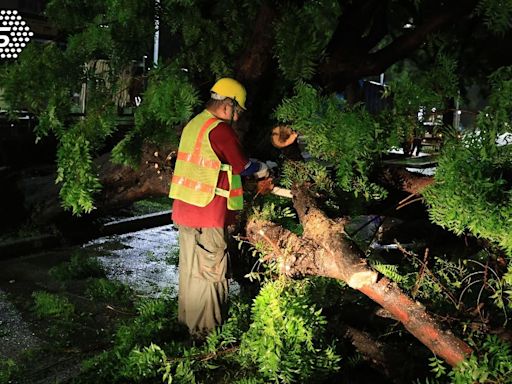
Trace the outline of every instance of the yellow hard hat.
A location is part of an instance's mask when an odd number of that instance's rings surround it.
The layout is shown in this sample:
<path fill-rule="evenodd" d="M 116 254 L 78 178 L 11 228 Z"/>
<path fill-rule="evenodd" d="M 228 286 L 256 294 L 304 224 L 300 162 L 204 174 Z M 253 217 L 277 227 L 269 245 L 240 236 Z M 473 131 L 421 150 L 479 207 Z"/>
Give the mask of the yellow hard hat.
<path fill-rule="evenodd" d="M 236 101 L 241 108 L 246 109 L 245 105 L 246 97 L 246 91 L 243 85 L 237 81 L 231 78 L 221 78 L 216 82 L 210 90 L 212 94 L 212 98 L 217 99 L 230 98 Z"/>

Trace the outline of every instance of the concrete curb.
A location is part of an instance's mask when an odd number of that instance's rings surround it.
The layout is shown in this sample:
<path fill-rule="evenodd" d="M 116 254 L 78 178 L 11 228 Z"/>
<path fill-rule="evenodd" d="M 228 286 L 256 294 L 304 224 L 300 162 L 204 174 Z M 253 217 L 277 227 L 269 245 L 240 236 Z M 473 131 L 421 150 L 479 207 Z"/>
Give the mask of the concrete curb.
<path fill-rule="evenodd" d="M 159 212 L 118 220 L 103 224 L 92 230 L 88 238 L 91 239 L 104 236 L 127 233 L 154 227 L 162 226 L 172 224 L 171 215 L 171 210 L 167 210 Z M 29 237 L 0 243 L 0 260 L 22 256 L 33 253 L 36 253 L 69 243 L 69 239 L 57 234 L 44 234 L 42 235 Z M 81 238 L 80 241 L 86 241 L 87 239 Z"/>

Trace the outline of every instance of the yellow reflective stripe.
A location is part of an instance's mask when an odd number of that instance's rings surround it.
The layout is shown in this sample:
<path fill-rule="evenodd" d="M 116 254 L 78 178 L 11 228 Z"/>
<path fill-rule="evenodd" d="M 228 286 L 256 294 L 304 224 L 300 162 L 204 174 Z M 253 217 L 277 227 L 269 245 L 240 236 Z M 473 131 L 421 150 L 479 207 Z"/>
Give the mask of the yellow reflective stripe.
<path fill-rule="evenodd" d="M 220 170 L 228 172 L 231 172 L 232 170 L 232 166 L 228 164 L 221 164 L 220 166 Z"/>
<path fill-rule="evenodd" d="M 230 194 L 230 192 L 228 191 L 217 187 L 215 190 L 215 194 L 219 195 L 226 198 L 229 198 Z"/>

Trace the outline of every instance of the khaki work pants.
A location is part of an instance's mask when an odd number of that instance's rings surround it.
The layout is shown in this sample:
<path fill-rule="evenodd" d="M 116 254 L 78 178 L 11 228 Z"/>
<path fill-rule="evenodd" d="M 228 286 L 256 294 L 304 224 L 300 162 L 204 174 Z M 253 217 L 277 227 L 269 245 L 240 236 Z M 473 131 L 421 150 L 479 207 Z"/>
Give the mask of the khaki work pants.
<path fill-rule="evenodd" d="M 226 231 L 222 228 L 194 228 L 178 225 L 180 254 L 179 259 L 178 319 L 188 326 L 191 335 L 198 337 L 203 337 L 211 330 L 222 323 L 227 311 L 228 284 L 226 276 L 228 264 L 227 244 L 225 235 Z"/>

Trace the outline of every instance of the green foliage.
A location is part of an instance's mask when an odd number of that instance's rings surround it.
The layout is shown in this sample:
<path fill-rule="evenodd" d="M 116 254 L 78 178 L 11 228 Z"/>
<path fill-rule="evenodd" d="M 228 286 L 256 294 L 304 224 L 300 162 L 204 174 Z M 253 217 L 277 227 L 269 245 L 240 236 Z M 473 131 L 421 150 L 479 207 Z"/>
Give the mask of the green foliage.
<path fill-rule="evenodd" d="M 505 34 L 509 30 L 512 25 L 511 23 L 512 15 L 512 1 L 508 0 L 480 0 L 476 9 L 478 14 L 483 16 L 486 26 L 493 32 L 500 34 Z"/>
<path fill-rule="evenodd" d="M 73 279 L 82 279 L 90 277 L 105 277 L 105 272 L 103 267 L 97 258 L 93 257 L 82 257 L 78 254 L 73 254 L 69 262 L 65 262 L 53 267 L 49 270 L 49 274 L 54 278 L 61 281 L 67 281 Z"/>
<path fill-rule="evenodd" d="M 502 248 L 508 255 L 512 257 L 512 232 L 509 224 L 512 220 L 512 194 L 509 176 L 512 171 L 512 145 L 497 146 L 496 141 L 499 135 L 510 130 L 509 117 L 512 111 L 510 99 L 512 95 L 512 68 L 503 68 L 491 75 L 490 80 L 493 89 L 490 99 L 490 105 L 479 114 L 477 120 L 478 131 L 468 133 L 460 140 L 451 140 L 445 146 L 435 175 L 436 183 L 425 191 L 424 195 L 429 206 L 429 214 L 433 221 L 457 234 L 470 233 L 475 236 L 481 237 Z"/>
<path fill-rule="evenodd" d="M 313 160 L 306 162 L 286 161 L 283 166 L 282 173 L 281 185 L 287 188 L 291 188 L 294 185 L 301 185 L 305 183 L 310 184 L 313 190 L 318 191 L 333 192 L 334 186 L 330 173 L 325 165 Z"/>
<path fill-rule="evenodd" d="M 383 97 L 391 97 L 393 106 L 390 110 L 384 111 L 378 119 L 386 126 L 389 133 L 388 142 L 391 146 L 398 146 L 403 142 L 412 139 L 418 132 L 418 121 L 417 116 L 419 108 L 423 107 L 429 110 L 433 108 L 440 110 L 444 109 L 446 100 L 457 97 L 459 80 L 457 76 L 457 61 L 440 49 L 435 57 L 434 64 L 426 71 L 416 71 L 413 75 L 408 67 L 399 74 L 386 86 Z"/>
<path fill-rule="evenodd" d="M 469 232 L 476 236 L 484 238 L 498 245 L 506 251 L 508 255 L 512 255 L 512 232 L 508 224 L 512 219 L 512 196 L 509 183 L 504 175 L 512 170 L 512 150 L 511 146 L 498 147 L 495 143 L 501 124 L 497 124 L 490 116 L 481 116 L 478 120 L 484 124 L 479 124 L 479 133 L 468 134 L 460 141 L 451 141 L 446 144 L 439 162 L 435 177 L 436 183 L 427 190 L 424 195 L 429 206 L 429 215 L 434 222 L 458 234 Z"/>
<path fill-rule="evenodd" d="M 311 79 L 315 72 L 316 65 L 323 57 L 325 47 L 329 42 L 336 27 L 338 18 L 341 13 L 340 5 L 336 2 L 330 1 L 315 1 L 296 6 L 292 5 L 287 8 L 282 17 L 275 25 L 275 54 L 278 61 L 279 67 L 286 79 L 293 81 Z"/>
<path fill-rule="evenodd" d="M 0 361 L 0 384 L 8 384 L 13 382 L 14 377 L 19 369 L 15 361 L 9 358 L 8 359 L 4 359 Z"/>
<path fill-rule="evenodd" d="M 126 135 L 112 150 L 112 158 L 115 162 L 135 167 L 139 167 L 142 145 L 145 141 L 160 144 L 177 143 L 178 139 L 175 126 L 184 123 L 190 119 L 199 102 L 198 94 L 195 88 L 191 85 L 184 72 L 173 66 L 170 66 L 154 70 L 148 81 L 148 87 L 144 93 L 144 99 L 140 106 L 135 113 L 135 128 L 129 131 Z"/>
<path fill-rule="evenodd" d="M 489 335 L 480 343 L 472 345 L 477 352 L 449 371 L 443 363 L 437 358 L 431 358 L 431 371 L 435 374 L 436 378 L 440 378 L 445 382 L 449 382 L 455 384 L 480 383 L 509 383 L 512 376 L 512 349 L 510 344 L 494 335 Z"/>
<path fill-rule="evenodd" d="M 55 25 L 69 34 L 67 51 L 79 58 L 84 62 L 92 58 L 110 57 L 116 66 L 128 62 L 133 59 L 142 57 L 151 46 L 154 29 L 154 4 L 150 2 L 142 2 L 134 0 L 121 1 L 115 0 L 103 1 L 99 0 L 87 1 L 52 0 L 47 3 L 46 13 Z"/>
<path fill-rule="evenodd" d="M 162 366 L 164 366 L 167 360 L 167 357 L 164 351 L 157 345 L 152 343 L 147 347 L 142 348 L 136 347 L 131 350 L 127 358 L 127 362 L 122 375 L 128 378 L 139 380 L 157 377 Z"/>
<path fill-rule="evenodd" d="M 72 210 L 74 214 L 91 211 L 94 207 L 94 194 L 99 191 L 100 185 L 92 161 L 93 156 L 111 133 L 115 130 L 113 102 L 109 92 L 105 92 L 105 86 L 93 81 L 88 84 L 88 114 L 76 122 L 68 118 L 73 106 L 71 95 L 80 91 L 81 83 L 94 78 L 94 74 L 84 74 L 85 66 L 83 61 L 68 49 L 63 50 L 53 43 L 41 46 L 34 43 L 25 48 L 17 61 L 4 67 L 0 76 L 4 90 L 4 97 L 12 114 L 21 109 L 25 109 L 39 117 L 35 131 L 38 139 L 52 133 L 58 140 L 57 157 L 57 182 L 63 184 L 60 193 L 63 207 Z"/>
<path fill-rule="evenodd" d="M 153 338 L 160 336 L 164 333 L 172 329 L 173 324 L 176 320 L 176 304 L 174 300 L 158 299 L 145 300 L 137 304 L 137 317 L 131 322 L 121 326 L 117 330 L 115 339 L 117 348 L 123 351 L 129 350 L 135 345 L 149 345 Z"/>
<path fill-rule="evenodd" d="M 187 68 L 191 73 L 198 74 L 205 73 L 209 77 L 211 73 L 217 78 L 233 74 L 232 66 L 247 42 L 256 13 L 260 4 L 256 1 L 221 0 L 213 3 L 204 0 L 202 1 L 168 1 L 162 2 L 162 22 L 166 24 L 173 33 L 179 38 L 182 48 L 173 59 L 179 67 Z M 224 42 L 219 45 L 219 38 Z"/>
<path fill-rule="evenodd" d="M 286 206 L 282 206 L 277 204 L 272 200 L 264 203 L 260 208 L 254 206 L 254 213 L 259 219 L 276 222 L 281 219 L 288 218 L 292 218 L 297 217 L 293 211 L 290 207 Z"/>
<path fill-rule="evenodd" d="M 370 254 L 368 258 L 371 266 L 390 279 L 398 283 L 401 288 L 415 299 L 419 299 L 424 304 L 438 313 L 445 312 L 457 313 L 462 317 L 466 317 L 466 311 L 471 308 L 477 309 L 483 306 L 493 314 L 492 322 L 496 324 L 507 324 L 512 303 L 512 289 L 509 272 L 505 273 L 496 265 L 496 258 L 501 257 L 488 250 L 484 249 L 469 258 L 450 260 L 447 255 L 440 256 L 434 255 L 420 257 L 412 251 L 402 250 L 407 257 L 401 264 L 390 264 L 383 261 L 380 255 Z M 468 330 L 462 325 L 461 329 L 464 333 Z M 479 310 L 478 314 L 483 318 Z"/>
<path fill-rule="evenodd" d="M 143 215 L 152 213 L 165 211 L 170 209 L 169 199 L 166 195 L 161 197 L 147 198 L 148 199 L 139 200 L 133 203 L 131 209 L 131 213 L 136 216 L 139 215 Z"/>
<path fill-rule="evenodd" d="M 89 383 L 93 381 L 115 383 L 124 383 L 128 380 L 143 377 L 143 369 L 144 363 L 153 361 L 148 355 L 156 351 L 145 353 L 141 346 L 150 345 L 155 342 L 165 342 L 175 339 L 179 339 L 179 335 L 186 331 L 178 324 L 176 316 L 177 312 L 177 304 L 176 299 L 162 298 L 156 299 L 145 299 L 136 304 L 137 316 L 127 321 L 118 328 L 113 338 L 113 348 L 84 361 L 82 371 L 78 383 Z M 140 351 L 142 355 L 138 354 L 134 351 Z M 149 376 L 154 377 L 156 371 Z"/>
<path fill-rule="evenodd" d="M 291 204 L 289 199 L 275 196 L 268 195 L 259 201 L 259 204 L 255 204 L 253 207 L 253 211 L 251 216 L 261 220 L 270 221 L 278 224 L 298 235 L 302 234 L 303 229 L 300 223 L 298 223 L 295 212 Z"/>
<path fill-rule="evenodd" d="M 111 300 L 125 304 L 129 304 L 131 302 L 133 295 L 133 291 L 126 285 L 117 281 L 114 281 L 103 278 L 97 279 L 91 279 L 88 281 L 88 285 L 85 292 L 87 296 L 94 300 L 100 299 L 101 300 Z"/>
<path fill-rule="evenodd" d="M 127 86 L 123 79 L 131 70 L 135 59 L 140 60 L 151 46 L 154 29 L 154 3 L 131 0 L 122 3 L 116 0 L 104 1 L 74 2 L 67 0 L 52 0 L 47 4 L 46 13 L 57 27 L 67 32 L 67 41 L 63 48 L 54 43 L 40 45 L 33 43 L 25 48 L 17 61 L 5 66 L 0 75 L 5 98 L 12 115 L 16 110 L 25 109 L 37 116 L 39 123 L 35 130 L 38 138 L 52 133 L 58 139 L 57 160 L 57 182 L 62 184 L 60 192 L 63 207 L 77 215 L 93 211 L 95 195 L 101 188 L 92 159 L 96 156 L 108 137 L 117 129 L 115 120 L 119 95 Z M 116 150 L 117 157 L 122 159 L 121 152 L 139 153 L 147 132 L 136 131 L 127 133 L 123 145 L 124 151 Z M 74 122 L 68 114 L 79 107 L 72 102 L 72 95 L 77 95 L 84 85 L 87 91 L 85 116 Z M 181 100 L 175 93 L 169 93 L 162 101 Z M 158 106 L 163 111 L 173 112 L 171 104 Z M 189 88 L 184 87 L 182 93 L 188 92 Z M 163 93 L 171 91 L 164 87 Z M 144 119 L 141 124 L 148 123 Z"/>
<path fill-rule="evenodd" d="M 165 262 L 170 265 L 178 266 L 179 260 L 179 247 L 175 246 L 171 246 L 165 257 Z"/>
<path fill-rule="evenodd" d="M 31 42 L 21 53 L 17 61 L 2 67 L 0 73 L 0 78 L 3 90 L 3 98 L 8 105 L 9 112 L 14 115 L 16 110 L 26 109 L 30 112 L 40 116 L 39 123 L 35 131 L 38 136 L 45 136 L 51 131 L 61 132 L 64 117 L 70 109 L 71 101 L 69 97 L 69 86 L 78 83 L 79 77 L 70 70 L 75 64 L 57 45 L 52 43 L 41 46 Z"/>
<path fill-rule="evenodd" d="M 503 289 L 497 290 L 498 294 L 502 292 L 507 295 L 508 299 L 508 308 L 512 310 L 512 268 L 509 268 L 507 272 L 500 281 L 501 282 L 500 287 Z M 501 299 L 498 299 L 499 302 L 503 302 L 505 300 Z"/>
<path fill-rule="evenodd" d="M 251 378 L 243 378 L 233 383 L 236 384 L 263 384 L 266 382 L 262 379 L 257 378 L 253 377 L 249 377 Z"/>
<path fill-rule="evenodd" d="M 406 276 L 401 275 L 399 271 L 399 266 L 392 264 L 386 264 L 379 260 L 375 259 L 370 259 L 370 266 L 389 279 L 398 283 L 402 283 L 406 280 Z"/>
<path fill-rule="evenodd" d="M 338 186 L 345 191 L 350 191 L 363 194 L 367 199 L 384 197 L 385 192 L 382 187 L 370 181 L 370 176 L 376 161 L 386 148 L 385 141 L 381 139 L 384 132 L 377 122 L 373 119 L 365 109 L 360 106 L 349 107 L 334 95 L 328 96 L 323 96 L 313 87 L 304 83 L 298 83 L 295 89 L 295 95 L 289 98 L 284 99 L 276 111 L 276 117 L 280 121 L 288 124 L 306 137 L 307 148 L 311 155 L 332 165 L 336 171 L 336 181 Z"/>
<path fill-rule="evenodd" d="M 242 358 L 246 358 L 251 363 L 257 365 L 260 373 L 267 381 L 287 383 L 296 382 L 311 382 L 311 380 L 321 378 L 323 374 L 337 370 L 340 358 L 335 353 L 332 347 L 323 345 L 322 340 L 325 329 L 326 320 L 321 314 L 321 310 L 317 310 L 307 299 L 309 287 L 307 281 L 299 282 L 293 282 L 282 279 L 267 282 L 254 301 L 252 309 L 252 322 L 248 331 L 242 336 L 241 352 Z"/>
<path fill-rule="evenodd" d="M 244 333 L 248 330 L 251 323 L 251 312 L 249 304 L 239 299 L 230 303 L 229 316 L 225 323 L 211 332 L 206 339 L 205 348 L 208 352 L 213 353 L 217 350 L 232 346 L 239 343 Z"/>
<path fill-rule="evenodd" d="M 58 165 L 56 183 L 63 183 L 59 194 L 62 200 L 62 206 L 67 209 L 71 209 L 74 214 L 78 215 L 83 212 L 90 213 L 94 208 L 94 195 L 100 190 L 101 185 L 94 169 L 90 141 L 86 139 L 83 135 L 74 130 L 67 132 L 62 137 L 62 141 L 57 153 Z"/>
<path fill-rule="evenodd" d="M 478 126 L 490 124 L 489 120 L 485 114 L 491 112 L 494 116 L 494 120 L 503 125 L 502 127 L 497 127 L 497 133 L 501 133 L 510 130 L 510 111 L 512 111 L 512 66 L 504 67 L 497 70 L 489 76 L 489 83 L 493 91 L 489 97 L 489 104 L 490 110 L 484 111 L 479 116 Z"/>
<path fill-rule="evenodd" d="M 69 320 L 73 315 L 75 310 L 74 306 L 67 298 L 46 292 L 40 291 L 32 293 L 32 297 L 34 298 L 34 311 L 37 316 L 41 318 L 53 318 L 61 320 Z"/>

